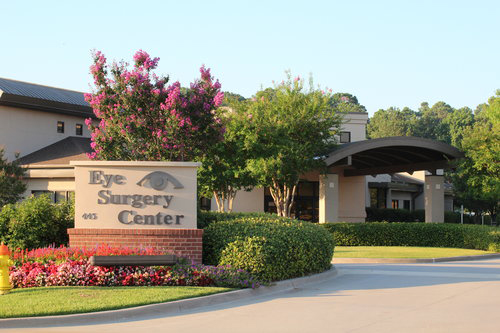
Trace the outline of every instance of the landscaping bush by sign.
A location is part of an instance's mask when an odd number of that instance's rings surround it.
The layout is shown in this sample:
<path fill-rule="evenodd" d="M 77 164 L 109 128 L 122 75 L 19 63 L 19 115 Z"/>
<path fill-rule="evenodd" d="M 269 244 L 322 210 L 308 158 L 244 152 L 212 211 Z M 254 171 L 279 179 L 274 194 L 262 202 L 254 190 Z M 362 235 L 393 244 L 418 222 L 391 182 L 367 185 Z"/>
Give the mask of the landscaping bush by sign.
<path fill-rule="evenodd" d="M 31 197 L 20 202 L 15 205 L 11 204 L 4 206 L 0 212 L 0 240 L 6 243 L 12 248 L 34 248 L 55 245 L 66 244 L 68 240 L 67 229 L 73 227 L 73 203 L 70 201 L 58 204 L 54 204 L 48 196 L 43 195 L 36 197 Z"/>
<path fill-rule="evenodd" d="M 332 233 L 336 245 L 341 246 L 415 246 L 438 247 L 447 247 L 473 249 L 493 251 L 500 252 L 500 232 L 497 228 L 477 225 L 444 224 L 438 223 L 329 223 L 322 226 Z"/>
<path fill-rule="evenodd" d="M 321 272 L 330 268 L 334 245 L 331 235 L 324 229 L 317 225 L 306 222 L 283 218 L 277 218 L 270 215 L 257 217 L 242 217 L 210 224 L 204 231 L 203 247 L 204 251 L 204 263 L 215 265 L 221 264 L 229 265 L 249 271 L 253 275 L 266 281 L 279 280 L 302 276 L 308 274 Z"/>

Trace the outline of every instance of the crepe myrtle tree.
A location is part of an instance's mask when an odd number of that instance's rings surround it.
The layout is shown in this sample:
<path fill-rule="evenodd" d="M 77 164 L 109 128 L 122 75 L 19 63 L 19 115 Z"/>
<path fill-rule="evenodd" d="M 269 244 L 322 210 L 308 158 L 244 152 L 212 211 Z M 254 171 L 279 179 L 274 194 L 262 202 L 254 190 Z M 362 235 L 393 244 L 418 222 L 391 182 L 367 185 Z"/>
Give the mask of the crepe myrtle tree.
<path fill-rule="evenodd" d="M 248 151 L 247 169 L 251 177 L 255 179 L 256 185 L 269 188 L 279 216 L 290 216 L 298 183 L 301 175 L 310 171 L 325 169 L 324 157 L 335 146 L 336 142 L 334 135 L 339 132 L 342 116 L 335 112 L 331 102 L 331 92 L 314 88 L 311 78 L 308 89 L 304 87 L 304 80 L 299 77 L 292 78 L 291 74 L 287 72 L 287 79 L 271 88 L 259 91 L 249 103 L 242 104 L 244 117 L 239 117 L 239 130 L 244 140 L 244 149 Z"/>
<path fill-rule="evenodd" d="M 246 119 L 245 115 L 241 113 L 242 108 L 241 106 L 245 101 L 234 94 L 225 94 L 225 98 L 223 104 L 225 106 L 218 109 L 224 126 L 226 130 L 224 134 L 224 140 L 219 142 L 211 147 L 201 160 L 202 164 L 198 172 L 199 192 L 202 196 L 209 198 L 214 197 L 219 212 L 231 212 L 233 208 L 233 204 L 236 194 L 240 190 L 250 190 L 255 184 L 255 180 L 251 177 L 247 167 L 247 163 L 248 153 L 245 149 L 245 141 L 241 131 L 242 120 Z"/>
<path fill-rule="evenodd" d="M 151 58 L 148 53 L 140 50 L 134 55 L 134 67 L 130 69 L 124 61 L 108 66 L 105 56 L 99 51 L 93 52 L 93 63 L 90 70 L 94 80 L 95 90 L 90 94 L 86 94 L 85 98 L 92 108 L 99 121 L 95 126 L 90 118 L 85 121 L 91 132 L 91 146 L 94 151 L 88 156 L 92 159 L 105 160 L 138 160 L 177 161 L 196 160 L 206 152 L 208 148 L 221 140 L 224 130 L 222 123 L 214 111 L 222 101 L 224 96 L 220 89 L 220 83 L 214 80 L 210 73 L 203 65 L 200 69 L 201 78 L 192 82 L 189 89 L 182 88 L 179 82 L 168 84 L 169 78 L 158 76 L 152 72 L 157 66 L 159 58 Z"/>

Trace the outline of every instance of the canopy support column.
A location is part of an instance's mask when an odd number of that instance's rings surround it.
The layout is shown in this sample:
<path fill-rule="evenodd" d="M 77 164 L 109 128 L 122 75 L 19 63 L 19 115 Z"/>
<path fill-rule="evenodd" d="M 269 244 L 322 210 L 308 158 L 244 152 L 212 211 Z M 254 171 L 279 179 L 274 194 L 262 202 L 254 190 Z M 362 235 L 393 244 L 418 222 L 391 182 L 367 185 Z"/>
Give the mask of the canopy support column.
<path fill-rule="evenodd" d="M 425 200 L 425 222 L 436 222 L 443 223 L 444 221 L 444 176 L 442 175 L 427 175 L 426 173 L 425 180 L 424 190 Z"/>
<path fill-rule="evenodd" d="M 339 212 L 339 174 L 328 174 L 324 175 L 319 175 L 319 223 L 334 222 L 338 222 Z"/>
<path fill-rule="evenodd" d="M 366 216 L 365 198 L 366 194 L 366 176 L 359 176 L 347 177 L 341 176 L 339 179 L 339 221 L 346 222 L 365 222 Z"/>

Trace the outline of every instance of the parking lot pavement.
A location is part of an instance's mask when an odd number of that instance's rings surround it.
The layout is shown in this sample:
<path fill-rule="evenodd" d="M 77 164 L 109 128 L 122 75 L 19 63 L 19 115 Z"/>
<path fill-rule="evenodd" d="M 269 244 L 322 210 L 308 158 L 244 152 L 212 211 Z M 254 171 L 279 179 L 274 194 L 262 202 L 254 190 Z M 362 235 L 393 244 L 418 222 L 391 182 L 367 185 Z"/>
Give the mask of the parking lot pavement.
<path fill-rule="evenodd" d="M 5 332 L 115 332 L 121 333 L 146 331 L 153 332 L 304 332 L 500 332 L 500 326 L 500 259 L 489 260 L 432 264 L 338 264 L 336 276 L 320 283 L 311 283 L 295 289 L 187 311 L 175 315 L 150 317 L 146 314 L 142 320 L 94 325 L 20 329 L 5 330 Z"/>

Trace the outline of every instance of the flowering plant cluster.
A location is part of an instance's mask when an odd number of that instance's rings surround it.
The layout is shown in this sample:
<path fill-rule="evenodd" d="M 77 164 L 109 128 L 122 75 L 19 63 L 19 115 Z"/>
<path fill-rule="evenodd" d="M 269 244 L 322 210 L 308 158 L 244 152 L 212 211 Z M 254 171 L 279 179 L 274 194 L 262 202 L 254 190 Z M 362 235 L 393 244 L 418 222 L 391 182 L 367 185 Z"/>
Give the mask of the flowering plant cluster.
<path fill-rule="evenodd" d="M 123 62 L 112 64 L 109 75 L 105 56 L 99 50 L 93 54 L 94 62 L 90 69 L 96 89 L 92 94 L 86 94 L 85 99 L 92 107 L 96 117 L 101 121 L 96 126 L 90 118 L 85 121 L 91 133 L 93 153 L 89 154 L 89 158 L 104 160 L 169 160 L 174 161 L 193 160 L 198 156 L 203 156 L 206 149 L 222 139 L 224 128 L 215 110 L 222 102 L 224 95 L 220 90 L 220 83 L 214 80 L 210 73 L 203 65 L 200 69 L 201 78 L 192 83 L 189 88 L 182 88 L 179 82 L 168 85 L 168 77 L 160 77 L 152 72 L 157 66 L 159 58 L 151 58 L 148 53 L 141 50 L 134 55 L 134 66 L 130 71 L 127 64 Z"/>
<path fill-rule="evenodd" d="M 94 255 L 157 255 L 165 253 L 151 248 L 139 248 L 113 247 L 106 245 L 101 245 L 94 248 L 67 248 L 62 246 L 58 248 L 50 247 L 31 250 L 16 249 L 11 256 L 15 266 L 11 268 L 10 280 L 15 288 L 20 288 L 50 286 L 213 286 L 243 288 L 254 288 L 259 286 L 259 282 L 246 271 L 228 266 L 217 266 L 178 264 L 171 267 L 159 266 L 152 267 L 134 266 L 106 267 L 91 265 L 87 260 Z"/>
<path fill-rule="evenodd" d="M 172 267 L 153 267 L 131 266 L 109 267 L 93 266 L 86 260 L 69 260 L 60 264 L 53 263 L 27 262 L 13 268 L 10 275 L 11 282 L 15 288 L 20 288 L 54 286 L 213 286 L 243 288 L 255 288 L 259 286 L 259 282 L 252 278 L 248 272 L 227 266 L 183 265 L 176 265 Z"/>
<path fill-rule="evenodd" d="M 56 247 L 51 247 L 39 248 L 30 250 L 26 249 L 17 249 L 12 251 L 11 258 L 17 267 L 25 263 L 37 263 L 46 264 L 51 263 L 60 264 L 69 260 L 74 261 L 79 261 L 86 260 L 95 255 L 105 256 L 118 255 L 160 255 L 165 253 L 153 248 L 139 248 L 117 247 L 112 247 L 108 245 L 99 245 L 93 248 L 63 247 L 65 246 Z"/>

